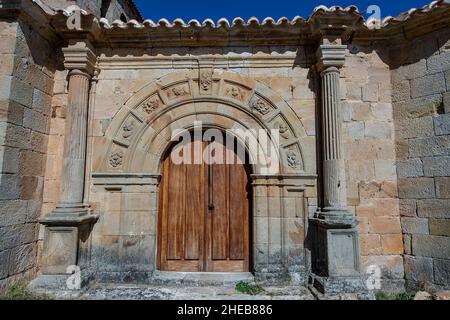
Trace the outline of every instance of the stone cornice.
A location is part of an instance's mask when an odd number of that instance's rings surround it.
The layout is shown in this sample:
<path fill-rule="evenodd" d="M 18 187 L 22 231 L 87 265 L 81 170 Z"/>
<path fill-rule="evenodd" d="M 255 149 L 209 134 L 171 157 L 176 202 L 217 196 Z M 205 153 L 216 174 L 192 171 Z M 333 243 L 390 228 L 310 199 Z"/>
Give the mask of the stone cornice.
<path fill-rule="evenodd" d="M 141 47 L 194 46 L 234 46 L 257 45 L 299 45 L 317 43 L 323 37 L 331 37 L 340 38 L 343 43 L 358 43 L 382 41 L 392 41 L 396 42 L 400 39 L 406 39 L 447 27 L 450 23 L 450 4 L 443 0 L 439 0 L 419 9 L 412 10 L 395 18 L 387 17 L 381 21 L 365 20 L 363 15 L 354 5 L 344 9 L 337 6 L 329 8 L 323 6 L 317 7 L 309 18 L 296 17 L 291 20 L 284 18 L 277 20 L 268 17 L 261 22 L 255 18 L 245 21 L 239 17 L 230 22 L 225 19 L 221 19 L 216 23 L 209 19 L 201 23 L 193 19 L 187 23 L 180 19 L 176 19 L 172 23 L 164 19 L 154 22 L 150 20 L 146 20 L 142 23 L 132 19 L 127 23 L 117 20 L 111 23 L 103 18 L 99 19 L 87 12 L 83 12 L 83 30 L 90 32 L 95 35 L 95 41 L 99 46 L 118 47 Z M 53 24 L 63 26 L 68 16 L 67 11 L 59 10 L 52 18 Z M 68 36 L 72 32 L 60 30 Z"/>
<path fill-rule="evenodd" d="M 336 6 L 329 8 L 323 6 L 317 7 L 309 18 L 296 17 L 291 20 L 284 18 L 277 20 L 268 17 L 261 22 L 255 18 L 245 21 L 239 17 L 230 22 L 222 18 L 216 23 L 209 19 L 201 23 L 193 19 L 187 23 L 180 19 L 176 19 L 171 23 L 163 18 L 156 23 L 148 19 L 142 22 L 131 20 L 127 23 L 119 21 L 110 22 L 85 11 L 81 10 L 81 30 L 72 30 L 67 27 L 67 20 L 71 14 L 64 10 L 54 11 L 38 0 L 0 0 L 0 17 L 26 15 L 42 25 L 40 29 L 59 35 L 64 40 L 86 38 L 97 47 L 131 47 L 135 48 L 195 46 L 241 46 L 264 45 L 298 45 L 319 43 L 322 37 L 331 37 L 340 38 L 343 44 L 352 43 L 396 42 L 411 39 L 433 31 L 448 27 L 450 23 L 450 2 L 442 0 L 435 1 L 419 9 L 413 9 L 397 17 L 387 17 L 381 21 L 365 20 L 363 14 L 354 6 L 343 8 Z"/>

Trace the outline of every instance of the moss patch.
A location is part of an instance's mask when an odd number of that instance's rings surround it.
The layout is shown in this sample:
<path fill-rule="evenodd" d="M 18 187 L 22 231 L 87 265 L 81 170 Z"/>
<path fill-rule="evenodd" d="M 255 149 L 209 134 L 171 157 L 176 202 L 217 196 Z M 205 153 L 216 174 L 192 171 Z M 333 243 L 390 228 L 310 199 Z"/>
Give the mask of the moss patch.
<path fill-rule="evenodd" d="M 400 293 L 394 294 L 396 293 L 390 293 L 380 292 L 376 294 L 376 299 L 379 300 L 394 300 L 409 301 L 414 300 L 416 293 L 412 292 L 406 292 Z"/>
<path fill-rule="evenodd" d="M 31 292 L 26 288 L 26 285 L 21 284 L 17 284 L 15 285 L 11 285 L 4 293 L 0 294 L 0 300 L 47 300 L 51 299 L 48 296 L 44 295 L 38 295 Z"/>
<path fill-rule="evenodd" d="M 261 286 L 254 284 L 250 284 L 246 282 L 240 282 L 236 285 L 235 290 L 243 294 L 252 295 L 257 295 L 265 292 L 264 288 L 261 287 Z"/>

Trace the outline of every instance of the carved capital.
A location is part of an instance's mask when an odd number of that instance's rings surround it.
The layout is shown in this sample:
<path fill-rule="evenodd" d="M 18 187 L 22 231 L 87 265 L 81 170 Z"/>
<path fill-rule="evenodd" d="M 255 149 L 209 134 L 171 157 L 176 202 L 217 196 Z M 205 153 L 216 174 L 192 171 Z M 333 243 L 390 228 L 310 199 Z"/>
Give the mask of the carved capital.
<path fill-rule="evenodd" d="M 94 74 L 97 57 L 92 46 L 89 41 L 83 40 L 71 40 L 67 48 L 63 48 L 64 60 L 64 65 L 66 69 L 71 70 L 78 70 L 88 74 L 88 75 L 93 76 Z"/>
<path fill-rule="evenodd" d="M 328 68 L 332 67 L 336 68 L 340 68 L 344 65 L 345 61 L 345 53 L 347 47 L 344 45 L 333 45 L 325 44 L 320 46 L 317 52 L 317 67 L 320 72 Z"/>

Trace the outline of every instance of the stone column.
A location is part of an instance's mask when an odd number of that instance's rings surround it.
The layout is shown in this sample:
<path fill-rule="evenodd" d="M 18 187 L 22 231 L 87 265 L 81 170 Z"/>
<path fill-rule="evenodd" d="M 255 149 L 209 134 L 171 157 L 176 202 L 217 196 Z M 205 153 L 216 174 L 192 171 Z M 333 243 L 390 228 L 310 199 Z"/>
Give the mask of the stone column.
<path fill-rule="evenodd" d="M 63 49 L 65 60 L 64 66 L 69 70 L 68 77 L 68 100 L 61 184 L 59 201 L 55 210 L 40 221 L 45 227 L 44 249 L 42 260 L 42 270 L 45 275 L 54 275 L 49 279 L 61 286 L 66 284 L 59 279 L 54 276 L 69 274 L 87 269 L 88 263 L 85 252 L 86 244 L 91 230 L 98 217 L 91 214 L 89 206 L 84 201 L 87 135 L 90 81 L 93 73 L 96 58 L 89 44 L 85 41 L 71 41 L 68 48 Z M 84 279 L 87 273 L 81 275 Z"/>
<path fill-rule="evenodd" d="M 343 154 L 341 128 L 341 110 L 339 80 L 340 74 L 339 68 L 342 67 L 345 59 L 345 46 L 329 45 L 322 45 L 319 50 L 319 61 L 318 68 L 321 73 L 321 102 L 323 161 L 323 169 L 324 207 L 320 215 L 325 219 L 339 219 L 348 214 L 347 207 L 347 196 L 346 187 L 345 164 Z"/>
<path fill-rule="evenodd" d="M 358 232 L 356 228 L 358 221 L 348 210 L 347 201 L 345 163 L 341 131 L 341 101 L 339 84 L 340 68 L 344 65 L 346 46 L 335 44 L 324 44 L 319 47 L 317 54 L 317 68 L 321 76 L 321 113 L 323 161 L 322 165 L 323 173 L 323 207 L 318 214 L 312 221 L 316 226 L 314 264 L 314 272 L 317 276 L 314 284 L 316 288 L 326 293 L 337 293 L 343 291 L 364 291 L 364 284 L 361 280 L 360 273 Z"/>
<path fill-rule="evenodd" d="M 87 214 L 87 207 L 83 204 L 84 196 L 84 178 L 86 162 L 87 124 L 87 117 L 90 81 L 91 76 L 84 71 L 77 69 L 69 71 L 68 80 L 69 85 L 68 102 L 68 115 L 66 125 L 64 149 L 63 167 L 61 181 L 61 192 L 57 211 L 65 212 L 68 210 L 69 214 L 83 215 Z"/>

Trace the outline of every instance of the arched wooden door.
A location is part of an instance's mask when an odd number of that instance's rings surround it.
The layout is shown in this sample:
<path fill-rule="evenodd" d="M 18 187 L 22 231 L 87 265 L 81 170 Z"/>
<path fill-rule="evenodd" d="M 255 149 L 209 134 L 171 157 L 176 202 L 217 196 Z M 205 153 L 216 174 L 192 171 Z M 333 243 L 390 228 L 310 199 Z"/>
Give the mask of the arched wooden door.
<path fill-rule="evenodd" d="M 160 188 L 159 217 L 158 224 L 158 269 L 165 271 L 196 272 L 245 272 L 250 270 L 250 212 L 251 188 L 249 182 L 249 171 L 243 161 L 239 164 L 209 164 L 204 161 L 193 162 L 198 164 L 175 164 L 170 157 L 171 152 L 180 152 L 172 148 L 168 153 L 162 165 L 162 178 Z M 193 142 L 188 147 L 192 152 L 190 156 L 193 161 L 195 146 L 203 150 L 217 147 L 219 142 Z M 236 148 L 227 153 L 237 157 Z M 227 149 L 223 146 L 224 157 Z"/>

